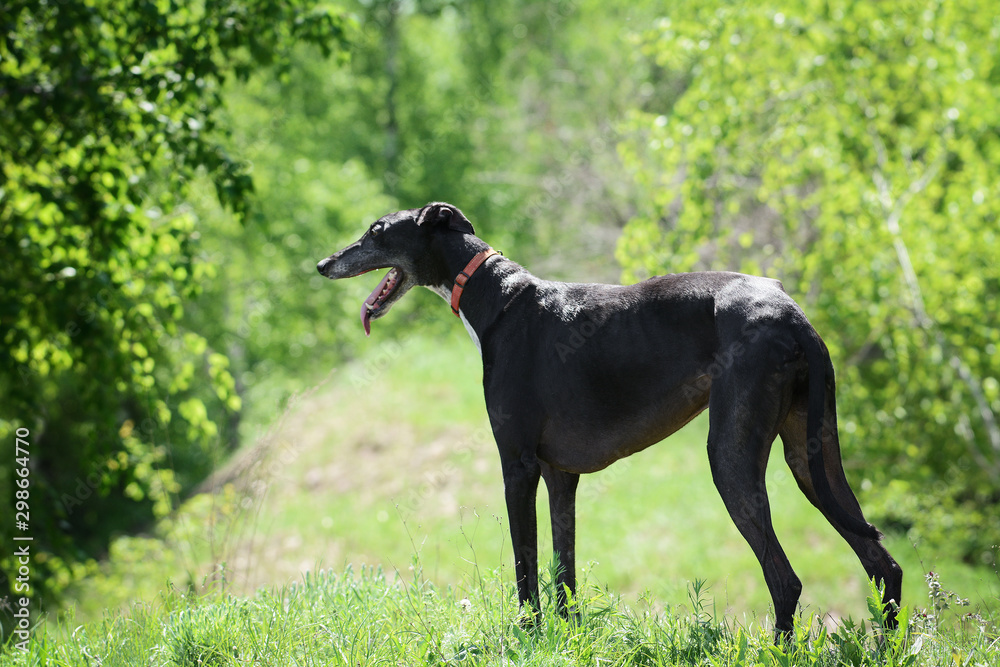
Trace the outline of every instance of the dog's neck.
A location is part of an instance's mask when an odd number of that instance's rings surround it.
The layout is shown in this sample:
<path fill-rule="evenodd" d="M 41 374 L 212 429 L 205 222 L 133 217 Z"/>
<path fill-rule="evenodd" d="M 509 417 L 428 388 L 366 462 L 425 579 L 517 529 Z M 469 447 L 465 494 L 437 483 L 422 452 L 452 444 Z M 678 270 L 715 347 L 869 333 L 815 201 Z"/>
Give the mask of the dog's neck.
<path fill-rule="evenodd" d="M 466 284 L 459 307 L 459 316 L 481 354 L 484 336 L 503 311 L 504 306 L 520 291 L 530 275 L 523 267 L 498 255 L 488 258 L 476 271 Z M 465 269 L 471 259 L 480 252 L 489 249 L 489 245 L 475 236 L 467 235 L 458 242 L 453 242 L 442 248 L 441 257 L 447 277 L 442 277 L 439 283 L 427 286 L 450 304 L 456 276 Z"/>

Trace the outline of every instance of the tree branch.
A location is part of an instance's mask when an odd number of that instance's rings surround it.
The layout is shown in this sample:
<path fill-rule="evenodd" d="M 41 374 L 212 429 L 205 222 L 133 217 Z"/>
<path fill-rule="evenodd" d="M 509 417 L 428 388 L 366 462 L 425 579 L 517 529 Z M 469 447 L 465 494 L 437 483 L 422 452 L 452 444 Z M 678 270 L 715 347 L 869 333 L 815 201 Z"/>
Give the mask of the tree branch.
<path fill-rule="evenodd" d="M 902 237 L 899 223 L 906 207 L 912 199 L 926 188 L 938 174 L 946 159 L 946 152 L 939 155 L 909 187 L 894 201 L 889 184 L 884 174 L 888 163 L 887 151 L 884 144 L 876 131 L 869 126 L 869 132 L 876 155 L 877 167 L 872 176 L 886 217 L 886 226 L 893 239 L 893 243 L 913 305 L 913 312 L 918 325 L 932 336 L 943 352 L 949 355 L 949 363 L 969 389 L 985 427 L 993 451 L 1000 457 L 1000 427 L 987 399 L 982 390 L 980 381 L 958 353 L 953 350 L 943 333 L 927 312 L 919 280 L 913 267 L 907 247 Z M 969 448 L 977 462 L 996 479 L 1000 479 L 1000 460 L 989 461 L 975 444 L 972 435 L 968 435 Z M 950 124 L 944 132 L 944 140 L 954 133 Z"/>

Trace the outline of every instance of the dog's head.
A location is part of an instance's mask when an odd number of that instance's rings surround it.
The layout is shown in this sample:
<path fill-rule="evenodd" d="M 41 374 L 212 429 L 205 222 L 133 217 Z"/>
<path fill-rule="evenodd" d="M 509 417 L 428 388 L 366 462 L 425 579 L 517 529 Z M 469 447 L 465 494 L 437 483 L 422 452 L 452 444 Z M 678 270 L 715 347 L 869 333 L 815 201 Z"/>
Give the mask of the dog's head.
<path fill-rule="evenodd" d="M 361 306 L 361 318 L 366 334 L 370 334 L 370 321 L 386 314 L 393 304 L 415 285 L 435 286 L 446 280 L 445 269 L 438 253 L 432 252 L 435 242 L 440 240 L 444 234 L 475 234 L 472 225 L 459 209 L 446 203 L 436 202 L 417 209 L 402 210 L 382 217 L 373 224 L 358 241 L 319 262 L 317 268 L 320 274 L 331 279 L 349 278 L 379 269 L 388 268 L 388 272 Z"/>

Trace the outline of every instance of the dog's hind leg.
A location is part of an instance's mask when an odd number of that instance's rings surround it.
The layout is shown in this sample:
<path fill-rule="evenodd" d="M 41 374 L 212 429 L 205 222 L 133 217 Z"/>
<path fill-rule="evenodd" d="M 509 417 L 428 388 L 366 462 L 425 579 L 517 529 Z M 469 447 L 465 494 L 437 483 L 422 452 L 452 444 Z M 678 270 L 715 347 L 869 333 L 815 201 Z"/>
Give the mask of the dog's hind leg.
<path fill-rule="evenodd" d="M 793 617 L 802 587 L 774 532 L 765 482 L 765 470 L 771 445 L 775 437 L 783 400 L 776 388 L 776 378 L 759 378 L 754 376 L 750 368 L 743 367 L 713 381 L 709 403 L 709 430 L 708 451 L 713 479 L 731 517 L 759 560 L 774 606 L 776 639 L 789 636 L 793 628 Z"/>
<path fill-rule="evenodd" d="M 570 611 L 567 607 L 567 591 L 571 596 L 575 596 L 576 588 L 575 565 L 575 505 L 576 491 L 580 475 L 556 469 L 545 462 L 541 462 L 541 473 L 548 491 L 551 521 L 553 548 L 559 567 L 556 577 L 557 600 L 559 611 L 567 617 Z"/>
<path fill-rule="evenodd" d="M 878 536 L 858 533 L 839 519 L 837 513 L 824 506 L 816 490 L 809 470 L 807 429 L 806 425 L 808 403 L 804 391 L 798 394 L 780 431 L 786 460 L 800 488 L 813 505 L 817 507 L 857 554 L 869 578 L 885 586 L 883 598 L 887 627 L 896 627 L 895 606 L 899 605 L 901 596 L 902 570 L 883 545 Z M 836 418 L 836 408 L 832 385 L 827 392 L 822 440 L 823 466 L 834 499 L 846 513 L 863 524 L 867 524 L 858 501 L 847 481 L 841 457 Z"/>

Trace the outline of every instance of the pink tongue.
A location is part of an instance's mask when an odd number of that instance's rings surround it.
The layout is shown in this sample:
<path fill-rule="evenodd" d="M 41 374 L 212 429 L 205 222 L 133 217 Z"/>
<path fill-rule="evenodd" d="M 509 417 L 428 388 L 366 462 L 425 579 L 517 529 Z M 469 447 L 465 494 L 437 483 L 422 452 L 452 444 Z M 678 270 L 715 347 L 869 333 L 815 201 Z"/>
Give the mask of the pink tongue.
<path fill-rule="evenodd" d="M 367 304 L 363 304 L 361 311 L 361 320 L 363 324 L 365 330 L 366 336 L 370 336 L 370 312 L 367 308 Z"/>
<path fill-rule="evenodd" d="M 365 330 L 366 336 L 370 336 L 371 321 L 371 310 L 367 307 L 376 303 L 379 296 L 392 276 L 394 272 L 391 268 L 378 285 L 372 292 L 362 305 L 360 314 L 361 320 Z"/>

